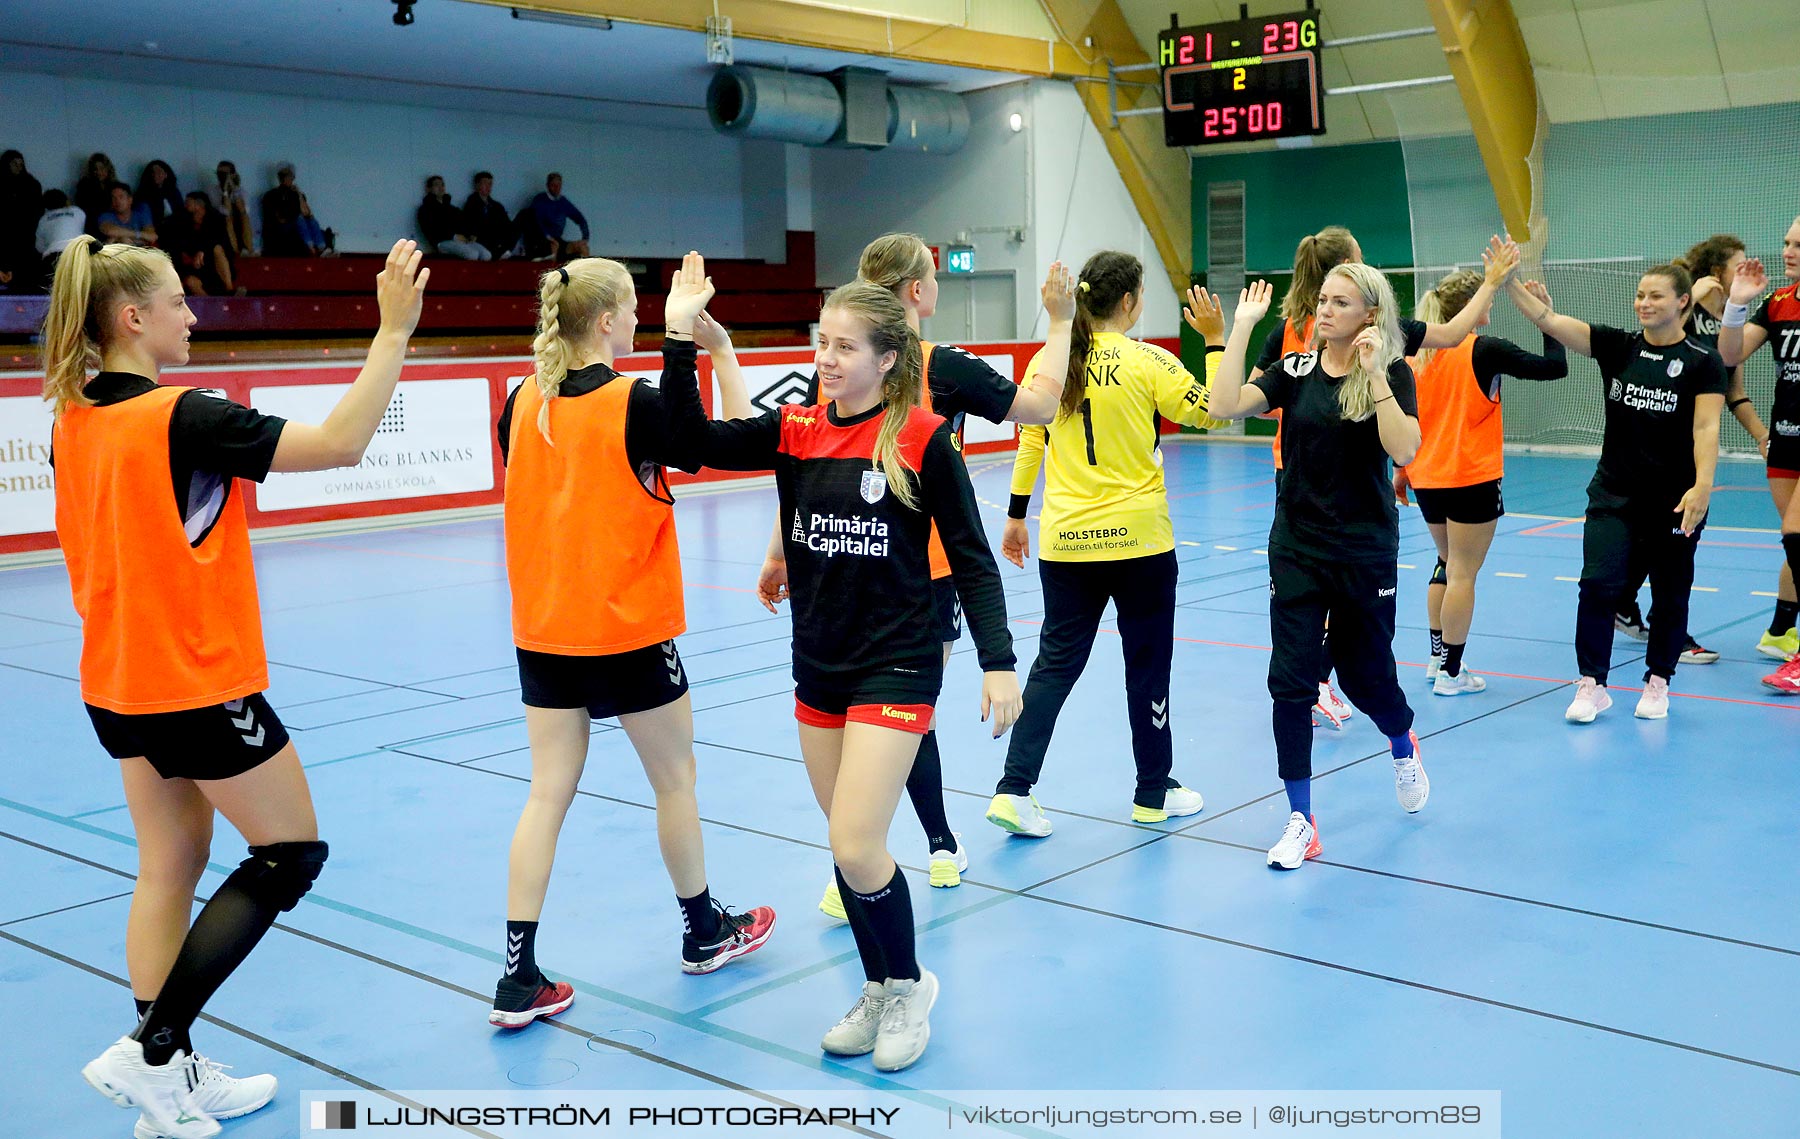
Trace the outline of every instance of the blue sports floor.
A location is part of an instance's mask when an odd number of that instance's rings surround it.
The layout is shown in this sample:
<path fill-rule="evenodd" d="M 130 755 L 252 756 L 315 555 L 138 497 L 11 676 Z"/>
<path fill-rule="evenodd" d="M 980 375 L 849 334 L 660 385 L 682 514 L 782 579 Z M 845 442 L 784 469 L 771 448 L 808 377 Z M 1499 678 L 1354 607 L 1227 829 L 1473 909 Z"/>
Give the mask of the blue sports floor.
<path fill-rule="evenodd" d="M 1501 534 L 1482 576 L 1469 664 L 1491 681 L 1484 695 L 1435 699 L 1421 680 L 1430 540 L 1415 511 L 1403 518 L 1400 657 L 1434 791 L 1422 815 L 1398 810 L 1383 741 L 1364 717 L 1317 737 L 1315 798 L 1325 857 L 1285 875 L 1263 863 L 1286 818 L 1270 741 L 1264 554 L 1274 490 L 1266 447 L 1183 443 L 1166 453 L 1181 568 L 1174 693 L 1178 777 L 1207 797 L 1204 813 L 1153 829 L 1128 822 L 1132 781 L 1117 642 L 1104 637 L 1063 715 L 1038 794 L 1057 826 L 1044 842 L 1010 838 L 981 819 L 1005 749 L 977 722 L 978 674 L 965 638 L 939 707 L 950 814 L 974 862 L 960 889 L 928 889 L 922 835 L 904 803 L 892 835 L 921 918 L 919 957 L 943 980 L 928 1053 L 897 1076 L 821 1055 L 818 1037 L 853 1001 L 861 980 L 848 928 L 828 926 L 814 908 L 829 869 L 824 827 L 799 765 L 787 661 L 788 616 L 769 617 L 751 595 L 775 501 L 767 487 L 688 497 L 678 505 L 690 631 L 680 642 L 692 681 L 711 886 L 730 905 L 773 904 L 781 919 L 767 947 L 709 978 L 679 972 L 679 915 L 656 853 L 647 782 L 617 725 L 603 723 L 565 830 L 537 952 L 579 994 L 561 1021 L 503 1036 L 484 1021 L 500 959 L 507 848 L 529 775 L 497 518 L 262 544 L 257 555 L 276 703 L 307 765 L 331 862 L 313 894 L 276 927 L 194 1030 L 201 1052 L 283 1081 L 277 1104 L 224 1130 L 235 1139 L 299 1133 L 301 1091 L 404 1089 L 862 1089 L 938 1113 L 984 1089 L 1498 1089 L 1508 1137 L 1800 1135 L 1800 879 L 1791 860 L 1800 761 L 1800 702 L 1784 703 L 1756 683 L 1775 663 L 1754 654 L 1781 556 L 1758 467 L 1725 464 L 1697 574 L 1691 629 L 1724 660 L 1681 670 L 1667 722 L 1633 720 L 1633 692 L 1590 727 L 1565 725 L 1587 459 L 1512 459 Z M 78 630 L 60 565 L 0 573 L 0 1065 L 0 1135 L 126 1136 L 133 1120 L 83 1086 L 78 1068 L 132 1024 L 122 948 L 135 856 L 115 766 L 94 741 L 76 691 Z M 1023 677 L 1036 648 L 1038 574 L 1002 564 Z M 1010 460 L 974 458 L 974 478 L 997 546 Z M 205 893 L 243 856 L 240 841 L 221 820 Z M 1619 639 L 1615 683 L 1636 685 L 1641 644 Z"/>

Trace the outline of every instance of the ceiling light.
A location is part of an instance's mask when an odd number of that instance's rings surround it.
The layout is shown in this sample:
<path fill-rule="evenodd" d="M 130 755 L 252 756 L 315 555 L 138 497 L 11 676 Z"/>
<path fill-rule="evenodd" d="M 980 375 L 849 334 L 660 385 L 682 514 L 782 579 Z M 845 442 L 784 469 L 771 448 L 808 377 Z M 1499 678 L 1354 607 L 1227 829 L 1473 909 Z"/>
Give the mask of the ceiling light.
<path fill-rule="evenodd" d="M 612 30 L 613 21 L 605 17 L 584 15 L 572 13 L 537 11 L 539 10 L 512 8 L 511 12 L 512 18 L 525 21 L 601 30 Z"/>
<path fill-rule="evenodd" d="M 1018 112 L 1014 112 L 1009 115 L 1008 124 L 1011 130 L 1016 133 L 1021 132 L 1024 128 L 1024 120 L 1022 114 Z"/>

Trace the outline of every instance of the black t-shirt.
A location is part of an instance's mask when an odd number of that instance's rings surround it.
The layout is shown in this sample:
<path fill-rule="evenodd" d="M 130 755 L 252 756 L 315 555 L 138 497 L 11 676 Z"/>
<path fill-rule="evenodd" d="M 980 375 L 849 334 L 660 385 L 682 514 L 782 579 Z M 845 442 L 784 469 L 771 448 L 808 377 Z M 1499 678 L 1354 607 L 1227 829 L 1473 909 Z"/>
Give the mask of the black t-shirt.
<path fill-rule="evenodd" d="M 1503 338 L 1484 335 L 1477 336 L 1471 350 L 1471 367 L 1479 388 L 1491 400 L 1499 400 L 1502 376 L 1535 381 L 1550 381 L 1564 378 L 1568 372 L 1565 347 L 1546 333 L 1543 337 L 1544 353 L 1539 356 Z"/>
<path fill-rule="evenodd" d="M 931 411 L 949 421 L 953 430 L 961 435 L 965 416 L 971 414 L 994 423 L 1004 422 L 1020 389 L 985 362 L 963 348 L 951 345 L 934 344 L 926 371 L 932 402 Z M 809 383 L 806 400 L 809 405 L 820 404 L 816 372 Z"/>
<path fill-rule="evenodd" d="M 1388 470 L 1389 458 L 1380 440 L 1376 415 L 1357 423 L 1343 419 L 1336 391 L 1342 379 L 1326 373 L 1320 353 L 1293 353 L 1282 357 L 1255 382 L 1268 399 L 1270 408 L 1282 410 L 1281 447 L 1285 470 L 1269 540 L 1270 548 L 1312 559 L 1364 563 L 1393 562 L 1398 549 L 1398 514 Z M 1408 416 L 1418 416 L 1413 372 L 1402 357 L 1389 365 L 1387 379 L 1399 408 Z"/>
<path fill-rule="evenodd" d="M 1286 321 L 1277 323 L 1265 340 L 1264 346 L 1255 366 L 1256 370 L 1267 372 L 1283 355 Z M 1427 329 L 1426 323 L 1408 318 L 1399 318 L 1398 323 L 1402 338 L 1402 356 L 1415 356 L 1422 348 Z"/>
<path fill-rule="evenodd" d="M 1605 383 L 1605 431 L 1600 459 L 1589 489 L 1590 506 L 1608 508 L 1639 506 L 1654 510 L 1670 509 L 1695 482 L 1693 426 L 1696 395 L 1727 393 L 1728 377 L 1718 354 L 1687 338 L 1671 345 L 1649 346 L 1641 331 L 1632 332 L 1597 324 L 1590 326 L 1590 349 Z"/>
<path fill-rule="evenodd" d="M 935 424 L 918 455 L 914 486 L 919 508 L 906 507 L 871 463 L 883 408 L 840 420 L 832 403 L 810 406 L 790 404 L 755 418 L 724 421 L 701 420 L 695 436 L 706 465 L 725 470 L 774 470 L 780 504 L 780 523 L 790 577 L 795 661 L 812 669 L 856 673 L 878 669 L 934 667 L 942 658 L 927 551 L 931 525 L 937 526 L 983 671 L 1010 670 L 1015 663 L 1001 582 L 954 432 L 942 417 L 916 409 L 913 414 Z"/>
<path fill-rule="evenodd" d="M 228 500 L 235 477 L 261 483 L 267 478 L 286 419 L 260 413 L 207 390 L 195 389 L 181 395 L 172 412 L 170 426 L 171 485 L 176 505 L 191 544 L 197 547 L 214 525 Z M 84 387 L 84 394 L 98 406 L 110 406 L 152 391 L 159 385 L 145 377 L 127 373 L 101 372 Z"/>
<path fill-rule="evenodd" d="M 682 422 L 684 416 L 706 419 L 703 406 L 665 395 L 672 373 L 684 370 L 692 377 L 696 369 L 696 349 L 693 342 L 666 339 L 662 347 L 664 369 L 660 388 L 646 383 L 635 383 L 628 397 L 625 428 L 626 458 L 648 486 L 654 486 L 655 466 L 670 466 L 693 474 L 701 468 L 689 425 Z M 612 382 L 633 382 L 601 362 L 568 373 L 558 388 L 558 398 L 580 398 Z M 511 425 L 519 389 L 513 389 L 505 403 L 496 431 L 504 464 L 509 456 Z"/>

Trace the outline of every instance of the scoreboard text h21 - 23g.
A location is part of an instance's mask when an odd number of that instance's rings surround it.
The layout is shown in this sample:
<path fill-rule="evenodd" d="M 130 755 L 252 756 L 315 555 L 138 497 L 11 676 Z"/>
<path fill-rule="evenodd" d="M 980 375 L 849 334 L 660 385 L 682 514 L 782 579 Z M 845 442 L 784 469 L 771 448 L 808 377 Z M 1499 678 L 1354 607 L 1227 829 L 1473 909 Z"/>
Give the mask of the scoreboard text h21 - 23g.
<path fill-rule="evenodd" d="M 1160 32 L 1158 42 L 1166 144 L 1170 146 L 1200 146 L 1322 134 L 1325 130 L 1319 56 L 1319 15 L 1316 9 L 1298 13 L 1190 27 L 1173 26 Z"/>

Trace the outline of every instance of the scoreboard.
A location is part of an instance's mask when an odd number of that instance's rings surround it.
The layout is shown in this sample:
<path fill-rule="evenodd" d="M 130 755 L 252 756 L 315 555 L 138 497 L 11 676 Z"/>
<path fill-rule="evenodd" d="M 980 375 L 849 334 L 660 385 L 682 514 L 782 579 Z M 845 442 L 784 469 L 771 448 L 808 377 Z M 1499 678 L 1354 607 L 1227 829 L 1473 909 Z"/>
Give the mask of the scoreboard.
<path fill-rule="evenodd" d="M 1323 91 L 1319 57 L 1319 13 L 1312 10 L 1293 14 L 1190 27 L 1173 26 L 1158 33 L 1165 140 L 1168 146 L 1201 146 L 1325 133 Z"/>

